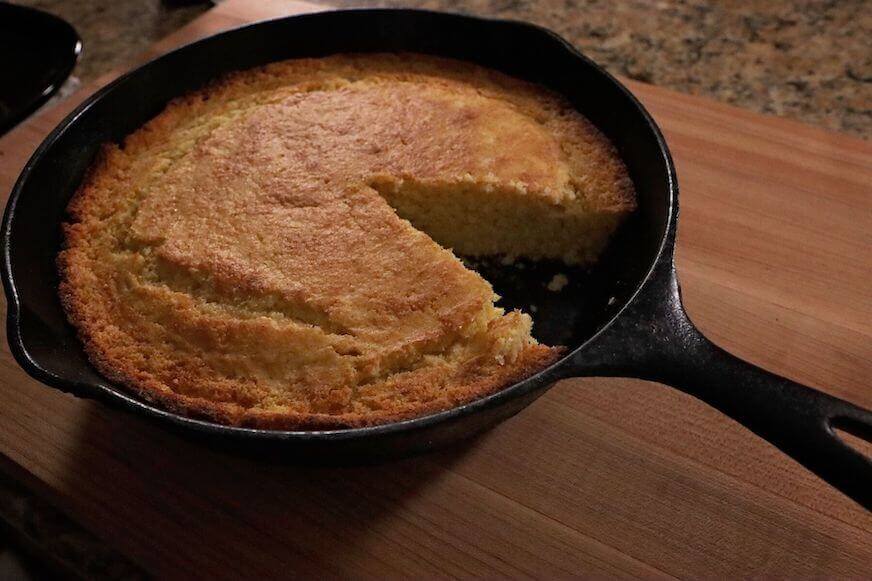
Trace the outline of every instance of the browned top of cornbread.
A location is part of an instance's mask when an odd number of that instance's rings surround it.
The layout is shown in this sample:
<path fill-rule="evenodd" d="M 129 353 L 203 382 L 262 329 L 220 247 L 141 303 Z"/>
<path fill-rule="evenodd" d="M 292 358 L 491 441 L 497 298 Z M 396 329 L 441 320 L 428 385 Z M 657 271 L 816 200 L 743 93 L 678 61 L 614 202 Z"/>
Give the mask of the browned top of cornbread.
<path fill-rule="evenodd" d="M 516 311 L 504 315 L 489 284 L 397 214 L 371 185 L 393 180 L 509 186 L 550 203 L 622 210 L 632 206 L 632 190 L 622 165 L 603 136 L 558 97 L 531 85 L 467 64 L 412 55 L 345 56 L 289 61 L 238 74 L 171 103 L 165 111 L 118 146 L 108 146 L 69 206 L 71 221 L 65 228 L 66 249 L 59 256 L 62 301 L 94 364 L 108 377 L 171 409 L 236 425 L 289 428 L 342 427 L 385 422 L 447 408 L 504 387 L 549 365 L 561 352 L 531 340 L 529 317 Z"/>

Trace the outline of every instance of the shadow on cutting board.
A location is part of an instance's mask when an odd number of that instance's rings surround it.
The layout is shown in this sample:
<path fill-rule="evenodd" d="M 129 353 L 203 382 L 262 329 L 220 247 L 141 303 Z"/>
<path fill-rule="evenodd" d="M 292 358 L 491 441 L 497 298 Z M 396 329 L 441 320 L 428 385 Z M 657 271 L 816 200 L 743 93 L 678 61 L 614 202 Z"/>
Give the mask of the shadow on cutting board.
<path fill-rule="evenodd" d="M 85 400 L 65 401 L 66 412 L 48 428 L 63 443 L 64 464 L 48 471 L 71 516 L 156 577 L 271 578 L 281 577 L 520 576 L 559 578 L 581 573 L 594 577 L 674 575 L 692 577 L 810 577 L 823 569 L 838 577 L 856 577 L 869 556 L 867 515 L 765 442 L 689 396 L 653 383 L 614 378 L 563 381 L 523 412 L 475 440 L 441 452 L 369 467 L 319 468 L 272 464 L 238 457 L 183 438 L 130 415 Z"/>
<path fill-rule="evenodd" d="M 108 543 L 147 569 L 153 568 L 155 555 L 161 555 L 156 572 L 195 573 L 228 576 L 321 575 L 366 569 L 372 562 L 372 545 L 386 543 L 380 531 L 408 527 L 409 535 L 420 537 L 430 524 L 424 515 L 395 514 L 411 497 L 419 501 L 434 491 L 440 505 L 446 504 L 439 485 L 448 468 L 476 444 L 475 439 L 448 450 L 397 461 L 362 467 L 314 467 L 257 460 L 219 451 L 216 446 L 188 440 L 149 423 L 92 402 L 80 402 L 89 408 L 82 416 L 75 451 L 69 456 L 60 486 L 63 491 L 89 491 L 73 500 L 72 515 L 91 531 L 112 531 Z M 376 564 L 370 574 L 384 571 Z M 198 569 L 206 563 L 209 571 Z"/>

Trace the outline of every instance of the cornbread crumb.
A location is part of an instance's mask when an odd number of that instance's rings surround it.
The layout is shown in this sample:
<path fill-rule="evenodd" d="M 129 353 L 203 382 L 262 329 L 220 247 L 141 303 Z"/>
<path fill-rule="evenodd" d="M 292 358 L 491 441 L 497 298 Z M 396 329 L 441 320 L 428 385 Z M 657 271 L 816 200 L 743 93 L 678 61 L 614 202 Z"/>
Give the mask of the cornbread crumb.
<path fill-rule="evenodd" d="M 576 265 L 594 261 L 617 225 L 634 207 L 634 193 L 625 169 L 609 142 L 563 99 L 540 88 L 473 65 L 416 55 L 342 55 L 328 58 L 287 61 L 236 74 L 177 100 L 119 146 L 107 145 L 70 204 L 59 263 L 61 300 L 94 365 L 108 378 L 166 409 L 231 425 L 292 429 L 339 428 L 384 423 L 446 409 L 491 393 L 544 369 L 565 350 L 538 344 L 532 337 L 530 316 L 499 308 L 491 285 L 452 254 L 556 259 Z"/>
<path fill-rule="evenodd" d="M 547 285 L 548 290 L 555 292 L 560 292 L 569 282 L 569 280 L 565 274 L 559 273 L 554 275 Z"/>

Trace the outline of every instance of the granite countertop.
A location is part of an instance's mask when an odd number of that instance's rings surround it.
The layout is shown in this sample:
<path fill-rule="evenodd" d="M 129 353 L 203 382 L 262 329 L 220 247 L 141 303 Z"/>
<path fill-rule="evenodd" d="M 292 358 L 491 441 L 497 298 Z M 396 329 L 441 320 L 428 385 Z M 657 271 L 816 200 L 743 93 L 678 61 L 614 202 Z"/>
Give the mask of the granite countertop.
<path fill-rule="evenodd" d="M 872 133 L 872 9 L 868 0 L 747 0 L 723 2 L 704 0 L 548 0 L 539 2 L 514 0 L 415 0 L 367 2 L 358 0 L 316 0 L 333 6 L 400 6 L 464 12 L 472 14 L 530 21 L 558 32 L 614 74 L 688 93 L 709 97 L 758 112 L 782 116 L 868 138 Z"/>
<path fill-rule="evenodd" d="M 872 8 L 867 0 L 737 0 L 716 3 L 706 0 L 547 0 L 541 1 L 503 0 L 313 0 L 321 4 L 340 7 L 381 6 L 425 8 L 531 21 L 557 31 L 615 74 L 685 92 L 704 96 L 763 113 L 781 116 L 863 137 L 872 137 Z M 210 4 L 176 0 L 14 0 L 55 13 L 69 20 L 83 36 L 85 52 L 74 74 L 84 82 L 125 63 L 153 42 L 206 10 Z"/>
<path fill-rule="evenodd" d="M 763 113 L 777 115 L 867 138 L 872 136 L 872 13 L 868 0 L 737 0 L 723 2 L 696 0 L 549 0 L 540 2 L 515 0 L 376 0 L 313 0 L 321 4 L 340 7 L 377 6 L 416 7 L 530 21 L 555 30 L 613 73 L 684 92 L 704 96 Z M 72 23 L 84 39 L 84 54 L 74 72 L 73 86 L 91 81 L 101 74 L 124 65 L 153 42 L 191 20 L 209 8 L 211 3 L 186 0 L 13 0 L 57 14 Z M 143 573 L 20 485 L 0 475 L 0 523 L 18 533 L 19 543 L 42 561 L 56 561 L 62 570 L 94 578 L 137 578 Z M 0 537 L 0 566 L 9 558 Z"/>

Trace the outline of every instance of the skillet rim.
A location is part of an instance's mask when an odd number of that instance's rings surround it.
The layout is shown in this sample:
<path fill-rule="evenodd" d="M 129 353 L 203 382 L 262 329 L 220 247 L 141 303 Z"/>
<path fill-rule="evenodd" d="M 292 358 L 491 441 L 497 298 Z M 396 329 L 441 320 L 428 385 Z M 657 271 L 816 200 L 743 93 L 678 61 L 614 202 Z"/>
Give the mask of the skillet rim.
<path fill-rule="evenodd" d="M 7 341 L 14 358 L 28 375 L 49 386 L 74 395 L 107 403 L 170 425 L 207 435 L 262 441 L 324 442 L 353 440 L 420 430 L 499 406 L 566 377 L 560 370 L 571 365 L 572 360 L 611 327 L 636 301 L 638 296 L 651 283 L 655 270 L 664 262 L 672 263 L 676 224 L 678 215 L 678 193 L 675 167 L 663 134 L 650 114 L 630 90 L 606 70 L 583 54 L 564 38 L 547 28 L 520 20 L 493 18 L 430 10 L 401 8 L 330 10 L 294 15 L 259 21 L 228 29 L 184 45 L 156 57 L 119 76 L 83 101 L 46 136 L 25 164 L 10 193 L 0 227 L 0 243 L 2 247 L 2 269 L 0 273 L 7 301 Z M 480 26 L 496 26 L 524 28 L 553 40 L 574 59 L 582 61 L 613 84 L 634 107 L 655 138 L 666 174 L 668 196 L 664 229 L 651 263 L 633 291 L 611 318 L 581 344 L 545 369 L 536 374 L 482 398 L 437 413 L 373 426 L 323 430 L 278 430 L 233 426 L 192 418 L 164 410 L 131 395 L 107 380 L 105 385 L 64 378 L 46 370 L 30 354 L 21 333 L 21 305 L 12 270 L 11 231 L 18 200 L 30 175 L 38 170 L 45 154 L 96 103 L 143 70 L 175 57 L 179 53 L 245 30 L 293 19 L 329 18 L 337 14 L 353 15 L 360 13 L 380 15 L 411 14 L 425 17 L 464 20 Z"/>

